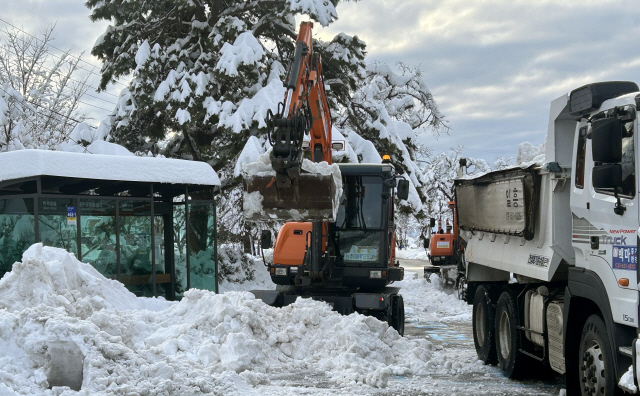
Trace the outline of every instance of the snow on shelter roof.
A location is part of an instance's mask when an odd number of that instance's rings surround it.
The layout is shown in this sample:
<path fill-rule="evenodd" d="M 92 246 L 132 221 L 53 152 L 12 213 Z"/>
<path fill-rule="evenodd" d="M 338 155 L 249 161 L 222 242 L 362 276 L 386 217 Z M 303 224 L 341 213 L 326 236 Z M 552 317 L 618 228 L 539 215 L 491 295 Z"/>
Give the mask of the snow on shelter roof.
<path fill-rule="evenodd" d="M 38 176 L 51 176 L 103 180 L 201 185 L 208 186 L 220 186 L 220 181 L 217 174 L 207 163 L 196 161 L 163 158 L 94 154 L 30 149 L 0 153 L 0 182 Z"/>

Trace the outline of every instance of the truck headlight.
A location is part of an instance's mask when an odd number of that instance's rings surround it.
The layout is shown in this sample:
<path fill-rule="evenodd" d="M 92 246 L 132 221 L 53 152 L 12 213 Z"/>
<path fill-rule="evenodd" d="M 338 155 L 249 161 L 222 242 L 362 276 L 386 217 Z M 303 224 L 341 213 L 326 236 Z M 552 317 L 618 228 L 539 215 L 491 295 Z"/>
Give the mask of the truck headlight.
<path fill-rule="evenodd" d="M 290 268 L 290 272 L 293 274 L 298 272 L 298 267 L 294 267 L 296 266 Z"/>
<path fill-rule="evenodd" d="M 382 276 L 382 271 L 377 270 L 374 270 L 370 271 L 370 278 L 375 279 L 380 279 Z"/>
<path fill-rule="evenodd" d="M 287 268 L 276 268 L 275 271 L 275 275 L 278 276 L 286 276 L 287 274 Z"/>

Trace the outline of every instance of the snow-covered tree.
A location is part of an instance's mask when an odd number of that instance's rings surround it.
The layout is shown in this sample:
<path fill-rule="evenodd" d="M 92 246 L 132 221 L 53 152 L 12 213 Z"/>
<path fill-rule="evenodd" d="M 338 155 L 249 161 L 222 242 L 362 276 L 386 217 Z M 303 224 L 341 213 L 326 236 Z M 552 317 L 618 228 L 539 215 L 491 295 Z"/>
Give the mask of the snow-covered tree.
<path fill-rule="evenodd" d="M 297 29 L 294 17 L 303 14 L 324 27 L 335 20 L 337 0 L 264 0 L 227 1 L 187 0 L 146 2 L 141 0 L 88 0 L 93 20 L 109 20 L 112 24 L 95 44 L 92 53 L 103 60 L 101 88 L 120 77 L 131 78 L 128 88 L 122 91 L 109 134 L 113 140 L 134 152 L 147 152 L 208 162 L 221 175 L 222 185 L 221 200 L 229 210 L 219 213 L 222 234 L 229 233 L 230 241 L 241 233 L 253 230 L 256 238 L 258 227 L 247 227 L 241 217 L 239 165 L 256 159 L 242 150 L 253 151 L 254 144 L 266 150 L 265 121 L 267 110 L 275 111 L 285 92 L 282 82 L 293 53 Z M 331 88 L 327 95 L 334 118 L 334 137 L 349 143 L 344 151 L 337 154 L 337 160 L 350 161 L 381 162 L 380 154 L 390 154 L 401 172 L 413 183 L 407 211 L 423 213 L 425 198 L 422 194 L 423 175 L 415 161 L 420 149 L 415 142 L 416 134 L 428 131 L 438 134 L 447 128 L 419 69 L 399 64 L 399 73 L 378 62 L 365 67 L 365 43 L 356 37 L 340 34 L 329 42 L 314 41 L 314 50 L 322 56 L 324 80 Z"/>
<path fill-rule="evenodd" d="M 241 206 L 237 192 L 241 179 L 234 172 L 237 159 L 250 136 L 257 136 L 264 142 L 267 110 L 275 111 L 285 92 L 282 81 L 295 48 L 297 28 L 294 17 L 303 14 L 324 27 L 335 20 L 338 0 L 210 1 L 204 0 L 148 1 L 88 0 L 87 5 L 92 11 L 92 20 L 109 20 L 112 24 L 94 45 L 92 53 L 103 60 L 101 88 L 120 77 L 131 78 L 128 88 L 121 92 L 110 133 L 111 139 L 134 152 L 160 153 L 167 156 L 206 161 L 220 174 L 222 181 L 221 198 L 235 210 L 223 217 L 228 220 L 226 230 L 244 228 L 238 210 Z M 359 71 L 363 69 L 364 43 L 355 38 L 343 34 L 328 43 L 319 43 L 313 48 L 323 56 L 325 77 L 332 88 L 331 99 L 335 104 L 355 89 Z"/>
<path fill-rule="evenodd" d="M 80 75 L 78 65 L 82 54 L 72 54 L 70 50 L 58 55 L 51 53 L 49 47 L 54 38 L 54 27 L 48 27 L 38 37 L 16 30 L 0 29 L 0 151 L 27 148 L 54 148 L 67 139 L 78 122 L 86 118 L 79 110 L 80 100 L 88 88 L 87 81 L 88 75 Z"/>
<path fill-rule="evenodd" d="M 399 74 L 392 70 L 388 65 L 378 62 L 367 65 L 365 78 L 350 98 L 340 104 L 339 111 L 335 125 L 342 128 L 342 133 L 347 138 L 358 157 L 358 161 L 371 162 L 372 158 L 365 158 L 367 149 L 372 146 L 378 154 L 389 154 L 398 172 L 411 181 L 410 197 L 407 203 L 399 207 L 402 212 L 420 217 L 425 215 L 427 198 L 423 193 L 423 187 L 426 181 L 420 167 L 416 162 L 419 156 L 426 154 L 425 148 L 420 147 L 416 142 L 418 136 L 427 133 L 437 136 L 448 131 L 448 126 L 425 82 L 423 73 L 419 67 L 412 68 L 398 62 Z"/>
<path fill-rule="evenodd" d="M 451 212 L 448 206 L 448 202 L 454 201 L 453 188 L 453 180 L 457 177 L 459 168 L 463 166 L 463 174 L 470 175 L 487 172 L 492 170 L 485 160 L 465 157 L 462 165 L 460 161 L 462 158 L 463 147 L 459 146 L 448 151 L 435 154 L 429 157 L 423 169 L 423 175 L 425 182 L 423 185 L 422 192 L 426 198 L 427 213 L 431 217 L 447 219 L 451 217 Z M 425 222 L 425 226 L 429 224 Z"/>
<path fill-rule="evenodd" d="M 153 2 L 141 1 L 89 0 L 86 5 L 92 9 L 92 20 L 106 19 L 113 23 L 95 44 L 92 53 L 103 60 L 101 87 L 106 88 L 107 84 L 117 78 L 134 75 L 128 87 L 121 93 L 111 137 L 132 151 L 162 152 L 167 155 L 206 161 L 219 172 L 238 156 L 249 136 L 258 134 L 258 128 L 264 128 L 267 109 L 275 110 L 285 94 L 282 82 L 286 64 L 293 53 L 297 29 L 293 17 L 304 13 L 324 27 L 336 18 L 335 6 L 338 1 L 316 0 L 232 1 L 181 0 L 175 1 L 161 0 Z M 335 79 L 340 78 L 337 66 Z"/>

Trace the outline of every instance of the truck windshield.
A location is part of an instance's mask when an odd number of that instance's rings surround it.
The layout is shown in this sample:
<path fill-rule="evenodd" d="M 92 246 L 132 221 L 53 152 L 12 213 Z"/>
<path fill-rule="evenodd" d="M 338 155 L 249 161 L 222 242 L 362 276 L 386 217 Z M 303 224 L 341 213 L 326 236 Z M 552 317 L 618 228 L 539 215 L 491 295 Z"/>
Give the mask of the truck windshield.
<path fill-rule="evenodd" d="M 343 178 L 343 192 L 335 225 L 336 228 L 344 230 L 351 229 L 363 229 L 361 230 L 381 229 L 382 225 L 382 201 L 381 196 L 383 189 L 382 178 L 374 176 L 359 176 L 345 175 Z"/>

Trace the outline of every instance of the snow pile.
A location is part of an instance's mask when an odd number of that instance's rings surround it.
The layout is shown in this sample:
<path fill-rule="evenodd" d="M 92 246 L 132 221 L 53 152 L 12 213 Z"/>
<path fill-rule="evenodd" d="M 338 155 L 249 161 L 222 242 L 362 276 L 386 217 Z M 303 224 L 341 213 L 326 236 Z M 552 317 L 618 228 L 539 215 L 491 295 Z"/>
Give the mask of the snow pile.
<path fill-rule="evenodd" d="M 234 169 L 234 177 L 240 176 L 242 169 L 243 164 L 249 164 L 257 161 L 260 156 L 265 152 L 263 145 L 259 138 L 255 136 L 250 136 L 245 145 L 236 162 Z"/>
<path fill-rule="evenodd" d="M 545 164 L 546 152 L 546 139 L 540 146 L 534 146 L 528 142 L 521 143 L 518 148 L 518 154 L 516 160 L 516 164 L 511 166 L 505 166 L 503 161 L 496 161 L 498 168 L 492 171 L 488 170 L 461 176 L 456 179 L 467 180 L 479 178 L 487 174 L 494 172 L 498 172 L 502 170 L 506 170 L 519 168 L 524 169 L 534 166 L 542 166 Z"/>
<path fill-rule="evenodd" d="M 618 386 L 626 392 L 633 394 L 637 393 L 638 389 L 634 382 L 634 375 L 633 364 L 628 369 L 622 376 L 619 381 Z"/>
<path fill-rule="evenodd" d="M 65 251 L 36 244 L 26 252 L 22 262 L 14 264 L 13 270 L 0 281 L 0 348 L 3 352 L 0 362 L 1 391 L 6 394 L 44 394 L 49 386 L 46 375 L 51 359 L 47 351 L 51 345 L 66 342 L 76 344 L 84 357 L 82 391 L 86 394 L 246 394 L 256 385 L 269 383 L 270 374 L 280 375 L 302 370 L 323 373 L 339 385 L 367 384 L 378 387 L 385 387 L 391 375 L 427 374 L 433 346 L 426 340 L 410 340 L 400 337 L 395 330 L 377 319 L 357 314 L 341 316 L 324 303 L 304 298 L 285 308 L 271 308 L 247 292 L 231 292 L 221 295 L 195 289 L 189 290 L 178 304 L 160 299 L 137 298 L 116 281 L 106 279 L 90 266 L 82 263 Z"/>
<path fill-rule="evenodd" d="M 43 304 L 53 308 L 63 308 L 69 313 L 77 316 L 88 317 L 94 309 L 108 308 L 161 310 L 167 308 L 169 303 L 162 299 L 140 299 L 124 288 L 120 282 L 107 279 L 92 266 L 78 261 L 73 255 L 61 249 L 44 247 L 39 243 L 33 245 L 23 253 L 23 261 L 15 263 L 12 271 L 7 273 L 0 281 L 0 309 L 6 309 L 10 311 L 20 311 Z"/>
<path fill-rule="evenodd" d="M 396 249 L 396 257 L 400 259 L 419 260 L 427 260 L 427 251 L 423 249 L 417 248 L 419 249 Z"/>
<path fill-rule="evenodd" d="M 437 275 L 433 275 L 430 282 L 423 278 L 418 278 L 416 272 L 406 271 L 404 280 L 399 282 L 394 283 L 394 286 L 400 287 L 405 303 L 406 322 L 412 322 L 417 320 L 446 322 L 455 321 L 470 321 L 472 317 L 472 307 L 462 300 L 457 299 L 452 288 L 444 288 L 440 279 Z"/>
<path fill-rule="evenodd" d="M 544 164 L 545 160 L 546 141 L 537 147 L 528 142 L 524 142 L 519 145 L 518 150 L 518 154 L 516 160 L 516 166 L 520 167 L 525 168 L 532 165 L 540 165 Z"/>

